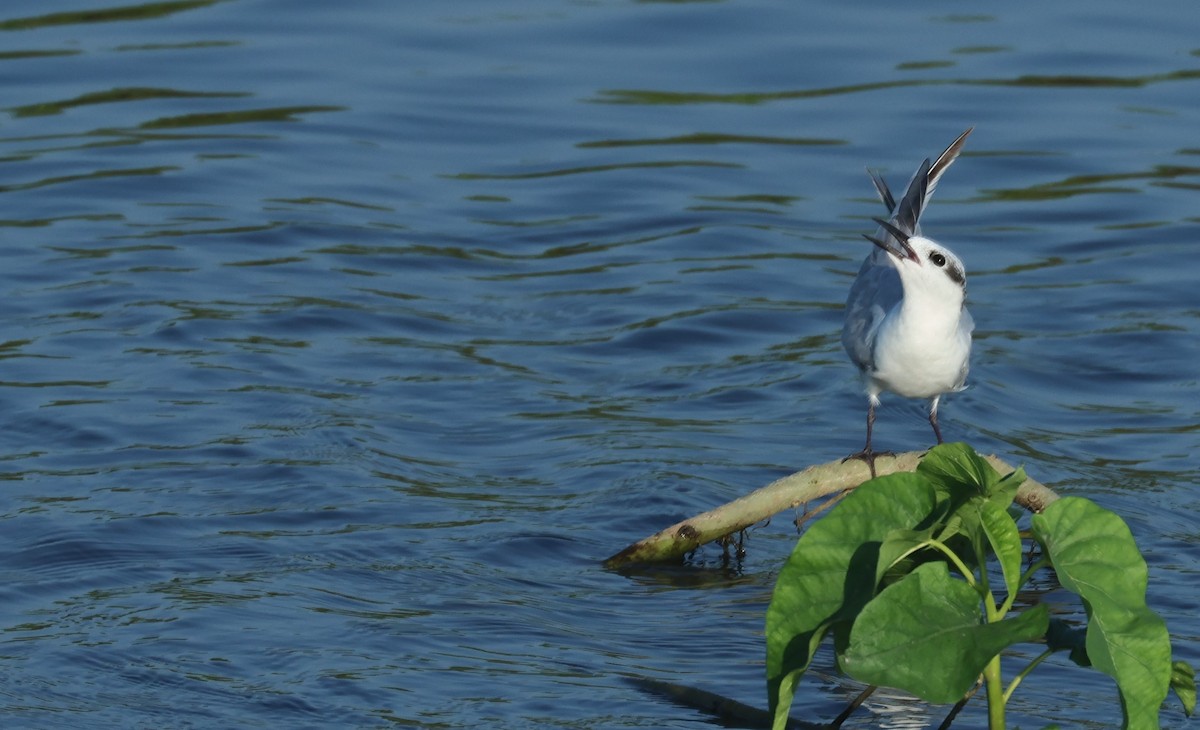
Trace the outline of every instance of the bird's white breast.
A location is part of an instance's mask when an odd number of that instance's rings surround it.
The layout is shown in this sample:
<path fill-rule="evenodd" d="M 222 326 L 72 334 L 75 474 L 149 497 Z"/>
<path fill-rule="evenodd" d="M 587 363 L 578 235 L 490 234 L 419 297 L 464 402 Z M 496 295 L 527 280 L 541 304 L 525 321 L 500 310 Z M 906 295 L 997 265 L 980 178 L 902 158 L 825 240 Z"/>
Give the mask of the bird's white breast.
<path fill-rule="evenodd" d="M 875 389 L 889 391 L 905 397 L 926 398 L 961 389 L 968 371 L 973 321 L 964 307 L 950 312 L 899 305 L 891 311 L 880 325 L 872 347 L 872 366 L 865 372 Z"/>

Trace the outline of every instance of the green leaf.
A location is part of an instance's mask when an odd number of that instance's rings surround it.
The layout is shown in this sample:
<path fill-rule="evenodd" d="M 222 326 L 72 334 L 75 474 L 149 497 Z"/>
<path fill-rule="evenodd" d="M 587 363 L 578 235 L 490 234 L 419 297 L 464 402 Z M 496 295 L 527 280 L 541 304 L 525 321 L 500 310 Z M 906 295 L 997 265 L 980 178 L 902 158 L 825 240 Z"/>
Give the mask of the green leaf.
<path fill-rule="evenodd" d="M 930 527 L 923 530 L 896 529 L 889 532 L 880 546 L 876 571 L 876 586 L 886 573 L 893 565 L 930 540 L 935 527 Z"/>
<path fill-rule="evenodd" d="M 989 500 L 1006 511 L 1014 500 L 1019 487 L 1028 479 L 1022 466 L 1003 477 L 993 485 L 989 494 Z"/>
<path fill-rule="evenodd" d="M 1193 715 L 1196 703 L 1196 689 L 1194 669 L 1185 661 L 1177 660 L 1172 663 L 1172 670 L 1170 684 L 1183 705 L 1185 713 L 1189 718 Z"/>
<path fill-rule="evenodd" d="M 766 618 L 768 698 L 777 723 L 786 718 L 792 692 L 824 636 L 840 623 L 843 631 L 875 593 L 875 577 L 880 544 L 892 530 L 918 528 L 936 508 L 934 489 L 923 476 L 912 473 L 899 473 L 879 478 L 859 486 L 801 537 L 778 578 Z"/>
<path fill-rule="evenodd" d="M 999 479 L 999 475 L 991 465 L 965 443 L 948 443 L 936 446 L 930 450 L 917 466 L 917 472 L 925 476 L 935 487 L 940 495 L 956 503 L 976 495 L 989 495 L 991 488 Z"/>
<path fill-rule="evenodd" d="M 1120 517 L 1084 498 L 1066 497 L 1052 503 L 1031 519 L 1034 535 L 1042 543 L 1063 587 L 1081 597 L 1089 619 L 1086 635 L 1087 654 L 1093 665 L 1116 680 L 1120 694 L 1125 728 L 1158 727 L 1159 709 L 1168 691 L 1171 678 L 1170 642 L 1165 623 L 1146 604 L 1147 568 L 1128 527 Z"/>
<path fill-rule="evenodd" d="M 1019 588 L 1022 559 L 1022 546 L 1019 531 L 1016 524 L 1007 511 L 1006 506 L 1001 506 L 995 502 L 990 501 L 981 503 L 979 511 L 980 524 L 989 545 L 1001 566 L 1008 596 L 1014 596 Z M 984 562 L 981 555 L 979 561 Z"/>
<path fill-rule="evenodd" d="M 842 669 L 859 681 L 903 689 L 929 702 L 940 703 L 956 702 L 973 686 L 989 661 L 1004 649 L 1016 643 L 1040 639 L 1047 630 L 1048 610 L 1039 605 L 1015 618 L 989 624 L 981 622 L 979 595 L 965 582 L 951 577 L 946 563 L 935 562 L 921 565 L 898 582 L 886 588 L 862 610 L 851 631 L 849 645 L 841 660 Z"/>
<path fill-rule="evenodd" d="M 940 528 L 937 532 L 937 538 L 939 541 L 946 542 L 963 533 L 963 527 L 961 515 L 957 510 L 946 515 L 945 520 L 940 523 Z"/>

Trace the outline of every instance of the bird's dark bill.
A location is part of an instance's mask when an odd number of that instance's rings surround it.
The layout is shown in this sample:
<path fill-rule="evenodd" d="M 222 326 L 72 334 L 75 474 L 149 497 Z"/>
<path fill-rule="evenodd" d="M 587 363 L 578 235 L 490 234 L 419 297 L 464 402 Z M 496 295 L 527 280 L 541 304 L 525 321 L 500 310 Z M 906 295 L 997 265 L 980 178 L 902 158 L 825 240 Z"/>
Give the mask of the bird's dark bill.
<path fill-rule="evenodd" d="M 907 241 L 901 241 L 891 236 L 880 239 L 869 235 L 863 234 L 865 238 L 886 252 L 898 258 L 905 258 L 920 264 L 919 258 L 915 251 Z"/>

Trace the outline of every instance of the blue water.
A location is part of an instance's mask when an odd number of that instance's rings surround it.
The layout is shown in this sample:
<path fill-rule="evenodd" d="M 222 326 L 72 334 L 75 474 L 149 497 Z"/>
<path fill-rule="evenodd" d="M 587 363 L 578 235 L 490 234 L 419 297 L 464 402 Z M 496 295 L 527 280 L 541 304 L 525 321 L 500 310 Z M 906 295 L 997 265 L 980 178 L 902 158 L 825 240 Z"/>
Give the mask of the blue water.
<path fill-rule="evenodd" d="M 1189 3 L 1015 2 L 1001 6 L 744 2 L 203 0 L 119 5 L 79 0 L 9 0 L 0 11 L 0 404 L 8 423 L 0 438 L 0 722 L 6 727 L 308 727 L 705 728 L 711 720 L 629 683 L 630 677 L 679 682 L 764 706 L 762 621 L 775 575 L 796 537 L 785 514 L 752 534 L 741 562 L 705 550 L 684 567 L 618 575 L 599 562 L 630 542 L 801 468 L 861 447 L 865 402 L 838 340 L 842 301 L 880 207 L 863 168 L 880 169 L 895 186 L 971 124 L 977 128 L 924 218 L 926 231 L 963 256 L 977 332 L 970 389 L 943 402 L 942 431 L 1016 463 L 1063 493 L 1089 496 L 1126 517 L 1151 564 L 1150 604 L 1169 621 L 1177 656 L 1198 664 L 1195 576 L 1200 569 L 1198 434 L 1200 163 L 1200 11 Z M 1023 726 L 1112 727 L 1120 712 L 1111 681 L 1052 660 L 1017 691 L 1010 720 Z M 796 700 L 796 716 L 827 722 L 858 689 L 821 657 Z M 878 446 L 906 450 L 929 445 L 922 404 L 886 397 L 876 428 Z M 846 727 L 936 727 L 945 710 L 881 694 Z M 953 726 L 987 725 L 978 701 Z M 1185 724 L 1173 699 L 1163 725 Z"/>

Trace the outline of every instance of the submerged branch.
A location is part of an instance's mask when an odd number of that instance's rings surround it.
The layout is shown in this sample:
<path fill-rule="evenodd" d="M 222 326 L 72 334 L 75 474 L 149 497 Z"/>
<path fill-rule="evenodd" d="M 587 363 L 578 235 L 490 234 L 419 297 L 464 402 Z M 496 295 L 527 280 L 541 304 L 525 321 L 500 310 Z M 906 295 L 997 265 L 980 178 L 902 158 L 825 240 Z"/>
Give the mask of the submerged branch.
<path fill-rule="evenodd" d="M 719 695 L 689 686 L 659 681 L 648 678 L 630 677 L 627 681 L 645 692 L 665 698 L 681 706 L 696 710 L 717 718 L 727 727 L 754 729 L 759 728 L 766 730 L 773 727 L 773 717 L 770 712 L 758 709 Z M 824 730 L 830 726 L 789 719 L 786 725 L 787 730 Z"/>
<path fill-rule="evenodd" d="M 677 560 L 704 544 L 738 532 L 785 510 L 794 509 L 813 501 L 849 490 L 870 479 L 870 473 L 865 463 L 859 460 L 839 461 L 811 466 L 801 471 L 777 480 L 754 492 L 717 508 L 678 523 L 633 544 L 607 559 L 604 564 L 610 569 L 632 564 Z M 1050 489 L 1028 477 L 1017 491 L 1016 503 L 1033 512 L 1039 512 L 1059 496 Z M 875 463 L 878 476 L 914 470 L 925 452 L 907 452 L 891 456 L 878 456 Z M 1014 471 L 1013 467 L 992 454 L 984 458 L 1003 475 Z"/>

